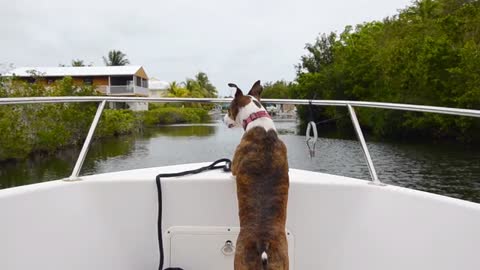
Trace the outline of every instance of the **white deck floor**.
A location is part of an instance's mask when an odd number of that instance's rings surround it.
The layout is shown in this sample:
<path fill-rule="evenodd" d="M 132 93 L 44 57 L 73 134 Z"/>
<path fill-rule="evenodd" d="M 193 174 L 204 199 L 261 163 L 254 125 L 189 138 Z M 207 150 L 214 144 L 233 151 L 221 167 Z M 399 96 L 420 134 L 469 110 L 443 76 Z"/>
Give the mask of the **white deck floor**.
<path fill-rule="evenodd" d="M 478 248 L 480 241 L 480 205 L 473 203 L 393 186 L 375 186 L 366 181 L 319 173 L 290 169 L 291 182 L 287 226 L 290 233 L 292 269 L 420 269 L 479 269 Z M 72 182 L 55 181 L 9 189 L 0 190 L 0 270 L 35 269 L 156 269 L 158 262 L 158 252 L 156 228 L 157 208 L 155 177 L 157 173 L 176 172 L 199 167 L 205 164 L 184 165 L 119 172 L 84 177 L 82 181 Z M 186 177 L 165 179 L 162 184 L 164 195 L 164 220 L 166 264 L 194 270 L 233 269 L 233 256 L 224 255 L 221 251 L 224 241 L 233 237 L 238 226 L 237 206 L 234 180 L 229 173 L 214 171 Z"/>

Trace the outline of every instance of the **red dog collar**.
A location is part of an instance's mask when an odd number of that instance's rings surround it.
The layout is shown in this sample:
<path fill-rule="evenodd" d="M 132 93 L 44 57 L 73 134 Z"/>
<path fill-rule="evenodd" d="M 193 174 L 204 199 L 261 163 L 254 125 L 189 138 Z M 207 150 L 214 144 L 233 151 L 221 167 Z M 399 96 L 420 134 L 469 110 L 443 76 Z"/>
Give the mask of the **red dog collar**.
<path fill-rule="evenodd" d="M 247 126 L 247 125 L 257 119 L 264 117 L 271 118 L 267 111 L 257 111 L 259 112 L 252 113 L 247 119 L 243 120 L 243 127 L 245 131 Z"/>

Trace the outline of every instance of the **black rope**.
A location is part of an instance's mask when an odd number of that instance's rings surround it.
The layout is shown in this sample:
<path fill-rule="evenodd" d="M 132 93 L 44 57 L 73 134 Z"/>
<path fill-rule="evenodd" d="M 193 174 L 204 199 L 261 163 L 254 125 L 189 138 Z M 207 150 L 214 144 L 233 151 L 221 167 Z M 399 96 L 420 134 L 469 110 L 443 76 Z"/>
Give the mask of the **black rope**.
<path fill-rule="evenodd" d="M 341 115 L 338 117 L 332 118 L 324 120 L 317 122 L 316 123 L 317 125 L 322 124 L 323 124 L 337 120 L 342 118 L 346 116 L 345 115 Z"/>
<path fill-rule="evenodd" d="M 313 110 L 312 100 L 309 101 L 309 107 L 308 105 L 309 111 L 308 123 L 309 122 L 314 121 Z"/>
<path fill-rule="evenodd" d="M 226 172 L 231 172 L 231 160 L 224 158 L 218 160 L 207 166 L 202 167 L 198 169 L 190 170 L 177 173 L 170 173 L 158 174 L 156 177 L 156 183 L 158 199 L 158 211 L 157 228 L 159 247 L 160 260 L 159 265 L 159 270 L 163 270 L 164 258 L 164 253 L 162 233 L 162 194 L 160 178 L 163 177 L 176 177 L 188 175 L 193 174 L 197 174 L 204 171 L 218 169 L 222 168 Z M 182 270 L 182 268 L 167 268 L 164 270 Z M 224 165 L 219 165 L 217 164 L 224 162 Z"/>

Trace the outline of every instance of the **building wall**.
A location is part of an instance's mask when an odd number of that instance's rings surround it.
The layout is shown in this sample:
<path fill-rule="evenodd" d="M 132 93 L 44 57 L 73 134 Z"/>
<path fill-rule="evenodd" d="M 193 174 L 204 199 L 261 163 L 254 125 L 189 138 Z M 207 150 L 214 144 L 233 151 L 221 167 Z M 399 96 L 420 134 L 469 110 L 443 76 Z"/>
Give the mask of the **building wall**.
<path fill-rule="evenodd" d="M 109 85 L 108 81 L 108 76 L 104 76 L 100 77 L 94 77 L 93 79 L 93 83 L 94 85 L 103 86 L 107 86 Z"/>
<path fill-rule="evenodd" d="M 85 84 L 85 79 L 90 79 L 90 82 L 95 86 L 97 91 L 102 94 L 107 95 L 107 89 L 109 86 L 109 76 L 78 76 L 76 77 L 72 77 L 73 81 L 73 84 L 77 86 L 81 86 Z M 115 85 L 114 79 L 117 79 L 117 84 L 123 86 L 128 84 L 128 80 L 132 80 L 133 75 L 131 76 L 113 76 L 111 79 L 111 83 Z M 143 84 L 143 88 L 138 89 L 139 93 L 135 92 L 136 95 L 141 96 L 148 96 L 148 91 L 146 88 L 149 86 L 144 84 L 148 80 L 138 77 L 141 87 Z M 47 86 L 53 82 L 61 79 L 64 77 L 43 77 L 37 79 L 37 82 Z M 25 77 L 20 78 L 28 82 L 34 78 Z M 128 78 L 123 81 L 118 84 L 118 78 Z M 139 108 L 144 108 L 140 106 Z"/>
<path fill-rule="evenodd" d="M 167 95 L 167 90 L 163 90 L 149 89 L 149 96 L 152 97 L 166 97 Z"/>
<path fill-rule="evenodd" d="M 100 86 L 108 86 L 108 76 L 98 76 L 94 77 L 73 77 L 74 84 L 77 85 L 83 85 L 84 83 L 85 78 L 89 78 L 93 80 L 92 81 L 93 85 Z"/>
<path fill-rule="evenodd" d="M 79 77 L 72 77 L 74 85 L 83 85 L 83 78 Z"/>
<path fill-rule="evenodd" d="M 143 68 L 144 67 L 140 68 L 134 75 L 136 75 L 136 76 L 141 78 L 149 80 L 148 79 L 148 77 L 146 73 Z"/>
<path fill-rule="evenodd" d="M 87 78 L 91 78 L 92 80 L 93 85 L 100 86 L 108 86 L 109 84 L 108 76 L 98 76 L 94 77 L 72 77 L 74 85 L 83 85 L 84 83 L 84 79 Z M 38 79 L 35 81 L 42 84 L 47 85 L 55 81 L 62 79 L 62 77 L 43 77 Z M 25 78 L 19 78 L 25 81 L 29 82 L 29 78 L 27 77 L 23 77 Z"/>

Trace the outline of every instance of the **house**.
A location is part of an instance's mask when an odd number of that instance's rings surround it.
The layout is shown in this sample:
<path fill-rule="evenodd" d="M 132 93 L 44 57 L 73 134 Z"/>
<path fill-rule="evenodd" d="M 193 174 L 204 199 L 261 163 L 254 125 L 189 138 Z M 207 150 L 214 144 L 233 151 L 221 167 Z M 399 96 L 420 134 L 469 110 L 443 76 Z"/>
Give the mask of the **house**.
<path fill-rule="evenodd" d="M 150 78 L 148 83 L 149 95 L 151 97 L 165 97 L 167 94 L 167 90 L 170 86 L 170 84 L 168 82 L 159 80 L 155 78 Z"/>
<path fill-rule="evenodd" d="M 32 82 L 37 81 L 43 82 L 47 85 L 65 77 L 72 77 L 74 84 L 79 85 L 94 85 L 97 91 L 105 95 L 112 96 L 143 96 L 145 97 L 149 95 L 148 84 L 148 77 L 142 66 L 101 66 L 93 67 L 24 67 L 13 69 L 2 76 L 9 77 L 14 76 L 21 79 Z M 125 103 L 110 103 L 110 108 L 127 108 L 136 111 L 148 110 L 148 103 L 144 102 L 129 102 Z"/>
<path fill-rule="evenodd" d="M 131 96 L 148 96 L 148 77 L 142 66 L 101 66 L 95 67 L 24 67 L 13 69 L 2 76 L 14 76 L 31 82 L 38 80 L 45 82 L 46 84 L 50 84 L 56 80 L 66 77 L 72 77 L 75 84 L 80 85 L 85 84 L 90 85 L 94 85 L 99 92 L 108 95 Z"/>

